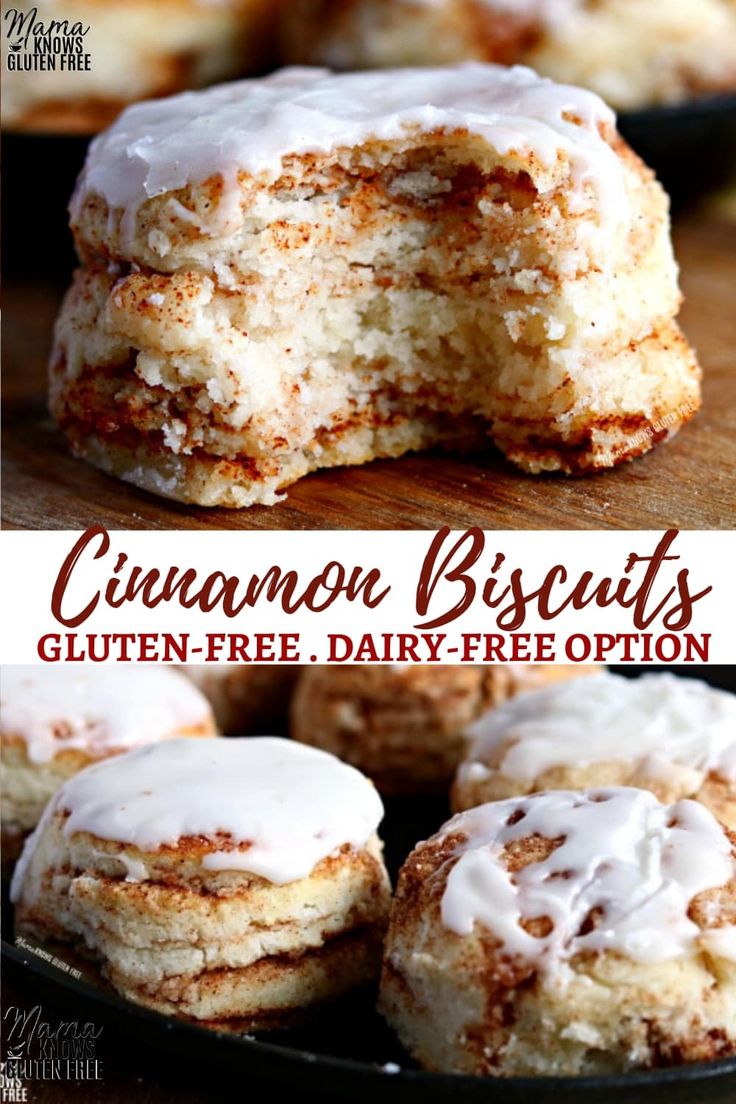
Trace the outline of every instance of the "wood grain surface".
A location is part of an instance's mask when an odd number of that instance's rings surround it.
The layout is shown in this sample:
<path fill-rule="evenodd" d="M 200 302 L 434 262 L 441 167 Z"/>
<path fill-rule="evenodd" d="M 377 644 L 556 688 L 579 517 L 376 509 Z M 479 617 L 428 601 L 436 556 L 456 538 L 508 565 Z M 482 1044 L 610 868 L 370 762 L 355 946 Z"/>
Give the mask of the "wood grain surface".
<path fill-rule="evenodd" d="M 62 288 L 39 281 L 10 281 L 5 288 L 4 346 L 3 525 L 12 529 L 81 529 L 96 523 L 123 529 L 395 529 L 481 526 L 487 529 L 724 529 L 736 524 L 736 226 L 711 215 L 681 219 L 674 230 L 686 301 L 681 320 L 691 341 L 696 345 L 705 373 L 704 410 L 671 442 L 614 471 L 583 479 L 524 476 L 495 453 L 470 461 L 431 453 L 314 474 L 292 487 L 281 505 L 237 511 L 205 509 L 169 503 L 108 477 L 68 455 L 62 439 L 45 412 L 45 369 L 53 320 Z"/>

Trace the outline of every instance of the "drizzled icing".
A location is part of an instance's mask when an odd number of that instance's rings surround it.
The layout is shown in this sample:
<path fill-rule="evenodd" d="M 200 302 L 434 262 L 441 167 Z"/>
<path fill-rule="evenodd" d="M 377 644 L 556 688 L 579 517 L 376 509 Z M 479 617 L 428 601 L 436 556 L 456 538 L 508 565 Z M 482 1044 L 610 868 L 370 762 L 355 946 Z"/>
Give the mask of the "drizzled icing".
<path fill-rule="evenodd" d="M 604 673 L 571 682 L 563 682 L 521 695 L 479 718 L 468 728 L 469 750 L 458 776 L 460 781 L 483 778 L 490 767 L 529 786 L 546 770 L 553 767 L 616 760 L 633 761 L 645 775 L 664 777 L 677 767 L 691 769 L 695 784 L 711 771 L 736 782 L 736 696 L 698 681 L 665 674 L 646 675 L 635 679 Z"/>
<path fill-rule="evenodd" d="M 68 813 L 64 823 L 65 837 L 81 831 L 152 853 L 165 844 L 173 846 L 183 837 L 200 836 L 213 840 L 214 848 L 201 858 L 205 870 L 243 870 L 280 885 L 309 876 L 315 865 L 345 844 L 362 850 L 382 819 L 383 807 L 376 791 L 364 775 L 325 752 L 274 736 L 224 739 L 176 740 L 143 748 L 86 769 L 65 783 L 53 799 L 36 833 L 43 833 L 43 823 L 59 809 Z"/>
<path fill-rule="evenodd" d="M 622 162 L 598 132 L 600 124 L 614 125 L 615 115 L 596 94 L 541 78 L 528 68 L 470 63 L 453 67 L 335 74 L 319 68 L 287 68 L 263 79 L 235 82 L 128 107 L 111 127 L 93 141 L 70 208 L 75 221 L 88 195 L 100 195 L 111 208 L 123 210 L 123 238 L 133 234 L 138 207 L 148 199 L 221 175 L 226 193 L 210 227 L 214 232 L 234 211 L 234 187 L 239 172 L 272 179 L 279 175 L 285 155 L 329 152 L 373 139 L 390 140 L 405 137 L 409 131 L 466 130 L 484 139 L 501 154 L 531 155 L 546 169 L 554 168 L 561 154 L 569 160 L 573 186 L 572 202 L 589 206 L 597 200 L 607 206 L 602 223 L 618 222 L 627 212 Z"/>
<path fill-rule="evenodd" d="M 732 926 L 703 931 L 687 916 L 690 903 L 699 892 L 721 886 L 736 876 L 736 868 L 728 838 L 709 810 L 689 799 L 665 807 L 648 791 L 621 787 L 581 792 L 555 791 L 483 805 L 452 818 L 442 829 L 441 837 L 462 833 L 468 838 L 457 845 L 457 859 L 449 873 L 441 904 L 442 924 L 460 936 L 471 934 L 476 923 L 485 926 L 500 942 L 504 952 L 533 962 L 543 971 L 554 972 L 575 954 L 585 951 L 616 951 L 643 963 L 674 959 L 700 947 L 736 958 Z M 505 846 L 534 835 L 561 842 L 544 861 L 530 863 L 511 876 L 502 861 Z M 547 917 L 552 925 L 547 935 L 534 936 L 521 927 L 521 921 Z M 585 921 L 599 909 L 599 921 L 588 930 Z"/>
<path fill-rule="evenodd" d="M 101 755 L 182 734 L 182 728 L 205 726 L 211 732 L 212 720 L 209 705 L 201 692 L 182 675 L 164 667 L 145 666 L 123 669 L 108 667 L 85 668 L 61 664 L 52 666 L 4 666 L 0 675 L 0 727 L 4 733 L 22 738 L 26 746 L 28 758 L 35 763 L 47 762 L 66 749 L 82 749 L 92 755 Z"/>

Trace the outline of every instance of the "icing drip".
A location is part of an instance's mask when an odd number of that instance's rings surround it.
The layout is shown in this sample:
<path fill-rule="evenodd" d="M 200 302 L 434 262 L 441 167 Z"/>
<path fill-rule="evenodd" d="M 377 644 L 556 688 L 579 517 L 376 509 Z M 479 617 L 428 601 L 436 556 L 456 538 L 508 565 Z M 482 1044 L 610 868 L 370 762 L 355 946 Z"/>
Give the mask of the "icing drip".
<path fill-rule="evenodd" d="M 2 668 L 0 683 L 0 725 L 4 733 L 21 737 L 25 743 L 29 760 L 35 763 L 47 762 L 64 750 L 81 749 L 92 755 L 104 755 L 181 734 L 183 728 L 204 726 L 211 732 L 212 722 L 209 705 L 199 690 L 179 673 L 164 667 L 144 666 L 124 670 L 111 667 L 83 668 L 68 665 L 42 666 L 9 665 Z"/>
<path fill-rule="evenodd" d="M 706 807 L 687 799 L 665 807 L 649 792 L 620 787 L 578 793 L 557 791 L 483 805 L 453 818 L 442 828 L 442 837 L 461 832 L 468 839 L 457 846 L 457 859 L 449 874 L 441 905 L 442 922 L 457 935 L 470 935 L 476 923 L 484 926 L 500 941 L 504 952 L 533 962 L 545 972 L 554 972 L 577 953 L 587 951 L 616 951 L 643 963 L 674 959 L 701 945 L 734 952 L 733 927 L 712 929 L 704 934 L 688 916 L 689 903 L 700 892 L 723 885 L 736 876 L 736 863 L 726 834 Z M 509 874 L 502 860 L 505 846 L 535 835 L 559 842 L 548 857 Z M 553 925 L 545 936 L 529 935 L 520 922 L 547 916 Z M 598 915 L 596 924 L 586 925 L 590 917 Z"/>
<path fill-rule="evenodd" d="M 564 682 L 519 696 L 479 718 L 467 729 L 470 745 L 467 760 L 460 769 L 459 779 L 484 777 L 490 766 L 528 786 L 550 767 L 618 760 L 635 761 L 644 776 L 664 777 L 681 767 L 693 771 L 693 784 L 697 786 L 708 772 L 736 781 L 736 696 L 698 681 L 660 673 L 632 679 L 605 673 L 570 682 Z"/>

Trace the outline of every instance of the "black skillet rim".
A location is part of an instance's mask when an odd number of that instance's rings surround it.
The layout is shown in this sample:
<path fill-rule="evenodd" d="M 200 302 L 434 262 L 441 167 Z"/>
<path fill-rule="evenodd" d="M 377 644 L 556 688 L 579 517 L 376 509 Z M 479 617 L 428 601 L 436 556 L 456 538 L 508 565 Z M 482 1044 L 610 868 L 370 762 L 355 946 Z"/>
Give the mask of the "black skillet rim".
<path fill-rule="evenodd" d="M 133 1020 L 136 1028 L 148 1025 L 160 1032 L 174 1033 L 195 1045 L 201 1044 L 228 1048 L 231 1057 L 238 1053 L 255 1055 L 264 1063 L 270 1060 L 283 1068 L 288 1066 L 293 1074 L 360 1078 L 363 1085 L 386 1086 L 389 1081 L 398 1088 L 421 1093 L 422 1089 L 446 1090 L 448 1100 L 453 1093 L 463 1099 L 489 1091 L 489 1079 L 457 1074 L 434 1073 L 410 1068 L 395 1071 L 367 1061 L 327 1055 L 246 1036 L 212 1030 L 144 1008 L 64 972 L 29 950 L 25 950 L 2 938 L 2 957 L 30 970 L 41 978 Z M 522 1092 L 532 1099 L 541 1094 L 554 1092 L 557 1100 L 566 1100 L 572 1095 L 620 1090 L 642 1089 L 699 1082 L 708 1083 L 721 1078 L 736 1077 L 736 1056 L 716 1061 L 610 1075 L 574 1077 L 525 1077 L 492 1080 L 493 1094 L 501 1103 L 507 1094 L 509 1099 L 518 1099 Z"/>

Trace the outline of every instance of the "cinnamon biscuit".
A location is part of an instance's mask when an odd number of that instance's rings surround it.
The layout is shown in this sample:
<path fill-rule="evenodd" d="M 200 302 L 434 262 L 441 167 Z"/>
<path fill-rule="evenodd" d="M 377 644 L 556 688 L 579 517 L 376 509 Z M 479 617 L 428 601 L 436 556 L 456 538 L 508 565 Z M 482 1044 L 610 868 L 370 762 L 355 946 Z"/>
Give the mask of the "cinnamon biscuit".
<path fill-rule="evenodd" d="M 116 989 L 129 999 L 168 1014 L 212 1024 L 250 1029 L 283 1026 L 316 1006 L 376 977 L 389 901 L 389 888 L 376 829 L 383 813 L 379 797 L 367 779 L 327 754 L 278 738 L 171 741 L 136 751 L 90 768 L 66 782 L 52 801 L 17 865 L 12 888 L 18 931 L 77 943 L 96 959 Z"/>
<path fill-rule="evenodd" d="M 697 680 L 666 674 L 649 674 L 634 679 L 603 673 L 574 686 L 557 685 L 527 694 L 478 719 L 467 729 L 468 751 L 457 772 L 452 794 L 453 809 L 464 809 L 490 801 L 541 790 L 586 788 L 593 786 L 623 785 L 646 788 L 667 804 L 687 797 L 703 802 L 727 826 L 736 831 L 736 696 Z"/>
<path fill-rule="evenodd" d="M 33 0 L 19 0 L 12 6 L 17 16 L 3 20 L 3 85 L 2 126 L 6 130 L 62 134 L 93 134 L 109 124 L 127 104 L 266 69 L 272 61 L 278 0 Z M 82 53 L 89 55 L 89 66 L 61 65 L 57 57 L 54 68 L 23 68 L 26 56 L 34 54 L 34 27 L 51 27 L 55 21 L 71 29 L 81 27 L 83 34 L 65 34 L 67 43 L 81 43 Z"/>
<path fill-rule="evenodd" d="M 287 726 L 291 696 L 301 668 L 290 664 L 244 665 L 207 664 L 203 665 L 184 665 L 183 670 L 205 695 L 212 706 L 220 731 L 228 735 L 244 735 L 269 732 L 280 735 Z"/>
<path fill-rule="evenodd" d="M 47 802 L 64 780 L 92 763 L 143 744 L 185 736 L 196 737 L 213 735 L 216 731 L 212 714 L 205 697 L 179 673 L 166 667 L 134 666 L 124 668 L 63 665 L 47 666 L 3 666 L 0 678 L 0 765 L 3 799 L 1 818 L 4 861 L 17 857 L 24 836 L 35 827 Z"/>
<path fill-rule="evenodd" d="M 497 0 L 295 0 L 282 10 L 284 51 L 288 60 L 345 69 L 443 64 L 475 59 L 505 64 L 524 63 L 555 80 L 587 86 L 622 111 L 660 104 L 680 103 L 696 96 L 736 90 L 736 4 L 729 0 Z"/>
<path fill-rule="evenodd" d="M 432 839 L 418 845 L 401 872 L 386 945 L 379 1006 L 409 1052 L 427 1069 L 490 1076 L 592 1075 L 710 1060 L 736 1054 L 736 839 L 703 805 L 687 800 L 664 806 L 647 790 L 613 788 L 580 792 L 556 791 L 483 805 L 453 818 Z"/>
<path fill-rule="evenodd" d="M 666 195 L 616 132 L 614 115 L 595 94 L 543 80 L 527 69 L 471 64 L 452 68 L 338 75 L 300 69 L 132 107 L 93 142 L 70 208 L 81 265 L 59 315 L 50 372 L 50 408 L 77 455 L 140 487 L 180 501 L 233 507 L 275 503 L 284 487 L 311 471 L 439 445 L 468 451 L 496 446 L 526 472 L 588 473 L 638 456 L 674 434 L 700 406 L 699 368 L 676 322 L 680 296 L 670 240 Z"/>
<path fill-rule="evenodd" d="M 306 668 L 297 687 L 291 709 L 291 734 L 295 739 L 328 750 L 367 773 L 382 792 L 393 794 L 429 792 L 445 792 L 468 746 L 466 732 L 472 720 L 520 692 L 590 672 L 589 667 L 499 664 L 490 666 L 336 665 Z"/>

